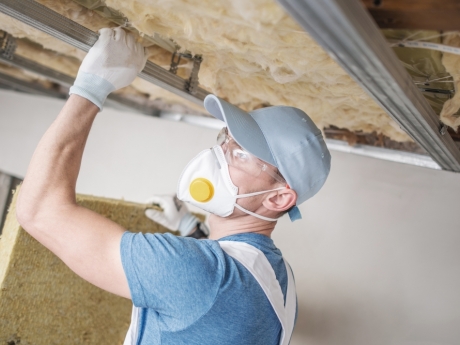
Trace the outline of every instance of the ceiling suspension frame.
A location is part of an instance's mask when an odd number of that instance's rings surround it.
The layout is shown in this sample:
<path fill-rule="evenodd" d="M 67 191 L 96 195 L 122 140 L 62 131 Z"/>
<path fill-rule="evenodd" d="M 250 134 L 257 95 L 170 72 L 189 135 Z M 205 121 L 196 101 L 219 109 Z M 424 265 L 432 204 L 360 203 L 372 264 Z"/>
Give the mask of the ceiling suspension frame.
<path fill-rule="evenodd" d="M 0 12 L 1 12 L 52 36 L 77 48 L 86 52 L 94 45 L 98 38 L 98 34 L 33 0 L 0 0 Z M 148 60 L 145 67 L 137 76 L 153 84 L 165 89 L 194 103 L 202 106 L 204 98 L 209 94 L 206 90 L 197 86 L 196 77 L 197 72 L 188 80 L 182 78 L 155 64 Z M 194 82 L 194 87 L 190 88 L 190 81 Z"/>
<path fill-rule="evenodd" d="M 445 127 L 418 90 L 392 50 L 387 45 L 378 28 L 360 3 L 355 0 L 277 0 L 299 23 L 387 112 L 444 170 L 460 172 L 460 151 L 450 136 L 445 134 Z M 82 50 L 87 52 L 97 40 L 98 34 L 32 0 L 0 0 L 0 11 L 16 19 Z M 143 71 L 139 73 L 140 77 L 201 106 L 208 92 L 196 86 L 190 93 L 190 81 L 182 78 L 153 63 L 148 61 Z M 9 61 L 13 64 L 22 58 L 24 63 L 35 63 L 17 56 L 15 61 Z"/>
<path fill-rule="evenodd" d="M 388 45 L 379 29 L 360 1 L 356 0 L 277 0 L 285 9 L 328 53 L 396 122 L 415 141 L 439 164 L 443 170 L 460 172 L 460 151 L 451 137 L 446 132 L 446 126 L 442 124 L 438 116 L 434 111 L 414 84 L 410 76 L 399 61 L 396 55 Z"/>

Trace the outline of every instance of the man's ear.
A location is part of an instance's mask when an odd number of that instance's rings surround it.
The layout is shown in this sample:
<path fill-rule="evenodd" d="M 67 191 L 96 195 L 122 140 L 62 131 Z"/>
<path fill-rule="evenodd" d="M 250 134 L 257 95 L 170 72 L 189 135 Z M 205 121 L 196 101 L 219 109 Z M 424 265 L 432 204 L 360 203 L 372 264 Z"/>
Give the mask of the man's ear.
<path fill-rule="evenodd" d="M 285 189 L 277 191 L 268 195 L 264 200 L 262 204 L 266 208 L 273 211 L 280 212 L 286 211 L 296 204 L 297 199 L 297 195 L 295 191 L 286 187 Z"/>

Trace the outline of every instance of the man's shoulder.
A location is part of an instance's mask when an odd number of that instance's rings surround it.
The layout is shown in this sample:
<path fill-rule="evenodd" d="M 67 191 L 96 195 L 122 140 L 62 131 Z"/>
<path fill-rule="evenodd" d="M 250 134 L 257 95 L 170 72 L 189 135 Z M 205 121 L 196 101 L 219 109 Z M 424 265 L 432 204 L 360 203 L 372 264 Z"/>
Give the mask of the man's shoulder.
<path fill-rule="evenodd" d="M 204 260 L 210 262 L 214 261 L 218 266 L 218 262 L 224 259 L 222 251 L 217 241 L 203 239 L 199 240 L 189 237 L 176 236 L 170 233 L 134 233 L 126 232 L 123 236 L 121 244 L 121 250 L 122 252 L 129 248 L 131 253 L 136 252 L 142 256 L 142 253 L 149 253 L 153 256 L 149 257 L 154 260 L 156 256 L 160 260 L 170 260 L 181 259 L 177 262 L 184 266 L 187 266 L 195 262 L 199 263 Z"/>
<path fill-rule="evenodd" d="M 152 245 L 172 247 L 176 247 L 184 249 L 190 249 L 194 250 L 198 249 L 205 250 L 214 250 L 219 248 L 217 241 L 204 239 L 199 240 L 192 237 L 177 236 L 171 233 L 138 233 L 126 231 L 123 236 L 122 241 L 122 245 L 132 244 L 137 245 L 141 245 L 147 243 Z"/>
<path fill-rule="evenodd" d="M 199 240 L 174 236 L 173 234 L 154 234 L 132 233 L 128 232 L 123 235 L 121 247 L 121 254 L 123 266 L 128 279 L 134 304 L 139 307 L 150 308 L 158 311 L 167 308 L 171 314 L 180 315 L 182 310 L 194 309 L 196 313 L 203 313 L 206 306 L 211 304 L 220 287 L 225 266 L 223 255 L 217 243 L 212 244 L 216 241 Z M 192 304 L 197 300 L 201 300 L 203 305 L 198 308 Z M 204 296 L 203 291 L 207 292 Z"/>

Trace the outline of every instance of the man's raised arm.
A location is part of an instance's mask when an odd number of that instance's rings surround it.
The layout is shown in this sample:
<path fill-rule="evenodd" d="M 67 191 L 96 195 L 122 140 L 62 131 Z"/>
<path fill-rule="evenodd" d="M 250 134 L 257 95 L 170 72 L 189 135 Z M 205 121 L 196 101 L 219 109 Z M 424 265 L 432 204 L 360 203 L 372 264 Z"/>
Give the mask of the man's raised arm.
<path fill-rule="evenodd" d="M 17 216 L 19 222 L 27 232 L 58 256 L 75 272 L 89 282 L 101 288 L 124 297 L 130 297 L 127 281 L 122 267 L 119 246 L 124 229 L 115 223 L 95 213 L 76 204 L 75 189 L 84 149 L 92 124 L 109 93 L 130 84 L 145 64 L 146 60 L 143 47 L 135 41 L 133 36 L 125 33 L 121 28 L 101 30 L 99 39 L 89 52 L 82 63 L 74 85 L 70 90 L 71 95 L 58 116 L 38 144 L 31 161 L 18 199 Z"/>

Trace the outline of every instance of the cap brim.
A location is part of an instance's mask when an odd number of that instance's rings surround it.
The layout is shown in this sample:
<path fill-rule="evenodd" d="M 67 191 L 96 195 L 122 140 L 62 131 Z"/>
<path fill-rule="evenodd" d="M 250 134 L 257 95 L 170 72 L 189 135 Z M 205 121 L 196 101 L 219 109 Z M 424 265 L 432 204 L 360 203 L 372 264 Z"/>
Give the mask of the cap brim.
<path fill-rule="evenodd" d="M 207 95 L 204 101 L 204 106 L 208 112 L 216 118 L 226 123 L 227 126 L 232 136 L 240 146 L 260 159 L 276 167 L 278 166 L 274 159 L 269 146 L 262 131 L 257 123 L 252 117 L 252 116 L 239 108 L 221 99 L 214 95 Z"/>

